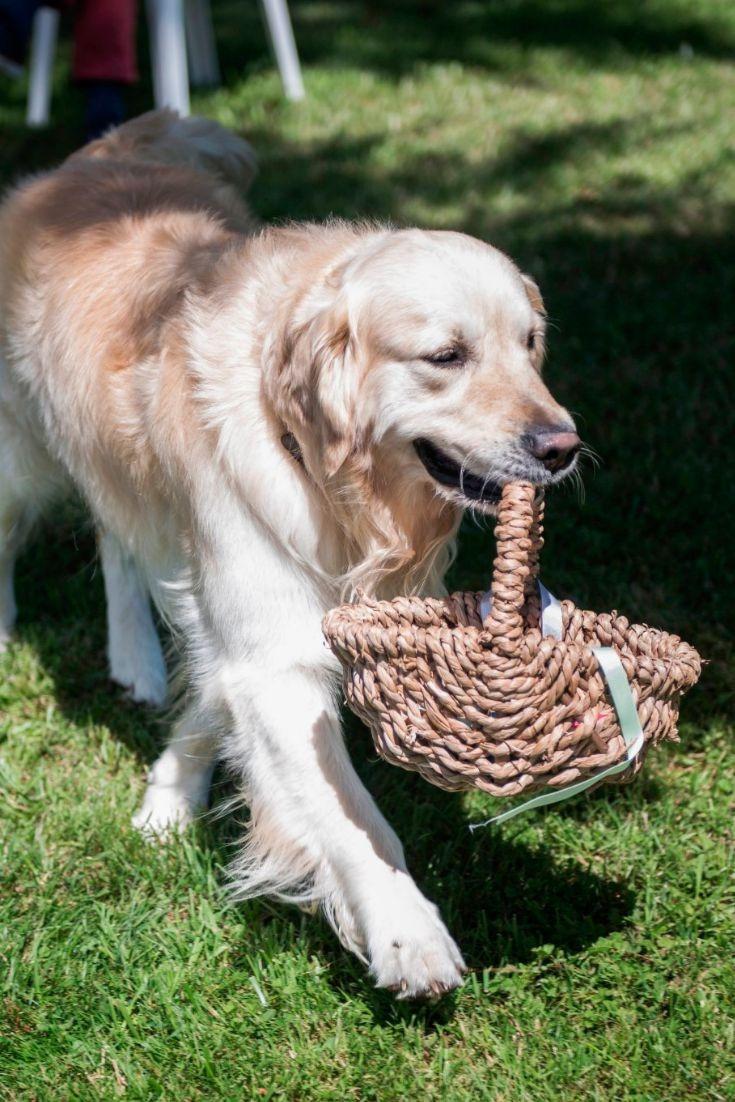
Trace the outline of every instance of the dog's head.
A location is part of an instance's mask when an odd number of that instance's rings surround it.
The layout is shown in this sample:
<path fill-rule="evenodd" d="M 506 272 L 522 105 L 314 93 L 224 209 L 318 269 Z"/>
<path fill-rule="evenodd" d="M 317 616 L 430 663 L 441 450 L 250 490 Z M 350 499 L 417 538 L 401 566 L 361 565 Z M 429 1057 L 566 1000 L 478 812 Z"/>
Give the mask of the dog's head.
<path fill-rule="evenodd" d="M 305 298 L 300 315 L 291 319 L 283 343 L 279 376 L 279 406 L 287 426 L 301 446 L 307 467 L 325 486 L 335 485 L 344 500 L 347 471 L 354 484 L 356 471 L 372 494 L 391 502 L 392 515 L 430 508 L 438 516 L 469 506 L 492 512 L 505 482 L 522 479 L 543 485 L 558 481 L 574 469 L 581 444 L 569 413 L 555 402 L 541 378 L 546 316 L 538 288 L 501 252 L 461 233 L 408 230 L 369 233 Z"/>

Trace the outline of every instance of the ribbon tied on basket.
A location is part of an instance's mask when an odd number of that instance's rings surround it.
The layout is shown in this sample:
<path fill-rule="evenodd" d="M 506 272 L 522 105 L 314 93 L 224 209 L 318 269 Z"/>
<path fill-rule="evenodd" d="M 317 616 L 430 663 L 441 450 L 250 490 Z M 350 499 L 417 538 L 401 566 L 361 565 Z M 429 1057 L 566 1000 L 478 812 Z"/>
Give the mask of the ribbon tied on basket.
<path fill-rule="evenodd" d="M 580 794 L 604 780 L 631 767 L 644 744 L 644 735 L 626 673 L 619 656 L 613 647 L 590 647 L 598 663 L 607 685 L 625 743 L 626 750 L 622 760 L 581 781 L 569 785 L 563 788 L 533 797 L 506 811 L 481 822 L 470 825 L 470 831 L 495 823 L 507 821 L 527 811 L 559 802 Z M 563 631 L 561 602 L 538 580 L 541 614 L 541 634 L 561 640 Z M 487 591 L 480 602 L 480 611 L 483 622 L 487 619 L 492 607 L 492 593 Z"/>

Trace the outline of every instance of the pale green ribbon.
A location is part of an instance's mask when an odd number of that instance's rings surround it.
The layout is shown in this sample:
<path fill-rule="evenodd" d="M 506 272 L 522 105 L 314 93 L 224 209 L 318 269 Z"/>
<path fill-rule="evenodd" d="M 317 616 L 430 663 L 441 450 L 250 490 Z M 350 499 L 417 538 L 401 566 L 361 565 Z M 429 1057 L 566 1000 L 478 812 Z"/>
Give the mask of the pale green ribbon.
<path fill-rule="evenodd" d="M 617 652 L 611 647 L 591 647 L 607 684 L 626 747 L 624 759 L 584 780 L 534 797 L 500 814 L 482 822 L 470 825 L 470 831 L 494 823 L 501 823 L 529 810 L 556 803 L 577 795 L 602 781 L 629 768 L 642 748 L 644 736 L 626 673 Z M 562 612 L 560 602 L 539 582 L 539 591 L 541 599 L 541 626 L 543 635 L 562 639 Z M 491 596 L 488 592 L 482 599 L 480 608 L 483 621 L 489 613 L 491 605 Z"/>

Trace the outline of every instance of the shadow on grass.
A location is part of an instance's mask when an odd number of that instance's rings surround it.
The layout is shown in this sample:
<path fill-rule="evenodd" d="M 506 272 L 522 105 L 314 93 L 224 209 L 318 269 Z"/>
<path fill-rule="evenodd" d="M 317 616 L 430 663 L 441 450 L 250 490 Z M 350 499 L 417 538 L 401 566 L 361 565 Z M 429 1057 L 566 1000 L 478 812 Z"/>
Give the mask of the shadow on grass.
<path fill-rule="evenodd" d="M 384 811 L 405 839 L 409 864 L 422 890 L 440 906 L 442 915 L 461 948 L 470 973 L 514 968 L 553 954 L 574 955 L 629 923 L 636 897 L 630 885 L 585 869 L 572 862 L 561 863 L 548 846 L 529 846 L 491 830 L 471 834 L 461 800 L 426 785 L 422 780 L 368 760 L 369 745 L 355 726 L 354 736 L 361 741 L 351 747 L 361 773 Z M 323 919 L 301 916 L 263 901 L 244 904 L 242 921 L 247 928 L 277 922 L 279 939 L 286 943 L 298 937 L 308 955 L 314 954 L 327 965 L 332 986 L 351 998 L 360 998 L 377 1021 L 385 1024 L 408 1018 L 422 1022 L 427 1032 L 452 1016 L 452 998 L 433 1004 L 398 1004 L 391 993 L 372 989 L 362 965 L 341 947 Z M 238 837 L 231 821 L 213 821 L 207 828 L 208 843 L 214 846 L 217 863 L 227 864 Z"/>
<path fill-rule="evenodd" d="M 46 674 L 53 679 L 55 700 L 59 709 L 68 720 L 81 727 L 104 725 L 144 764 L 151 764 L 160 750 L 167 734 L 167 726 L 156 712 L 128 701 L 121 689 L 109 680 L 106 652 L 106 629 L 103 586 L 93 530 L 80 505 L 70 504 L 60 509 L 40 526 L 18 563 L 16 585 L 19 616 L 16 637 L 36 650 Z"/>
<path fill-rule="evenodd" d="M 531 63 L 524 68 L 524 56 L 535 47 L 563 51 L 587 64 L 624 67 L 642 56 L 678 55 L 682 49 L 714 59 L 728 59 L 735 47 L 729 28 L 680 5 L 659 3 L 642 6 L 634 0 L 608 0 L 602 5 L 583 0 L 507 0 L 448 4 L 440 0 L 340 0 L 329 4 L 295 0 L 290 6 L 302 64 L 367 69 L 398 78 L 422 63 L 456 62 L 490 71 L 517 70 L 519 82 L 535 80 Z M 264 28 L 257 5 L 244 6 L 234 0 L 222 0 L 214 5 L 215 26 L 224 81 L 238 80 L 244 71 L 271 65 Z"/>

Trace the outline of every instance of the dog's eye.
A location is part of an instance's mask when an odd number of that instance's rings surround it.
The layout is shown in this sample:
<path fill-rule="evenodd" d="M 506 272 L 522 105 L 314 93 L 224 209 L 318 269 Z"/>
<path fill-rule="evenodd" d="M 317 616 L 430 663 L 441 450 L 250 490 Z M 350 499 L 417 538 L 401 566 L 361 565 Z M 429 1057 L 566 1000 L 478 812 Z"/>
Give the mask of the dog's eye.
<path fill-rule="evenodd" d="M 529 351 L 534 351 L 536 347 L 539 334 L 535 331 L 531 331 L 528 335 L 527 340 L 527 347 Z"/>
<path fill-rule="evenodd" d="M 428 362 L 434 365 L 441 366 L 459 366 L 465 362 L 465 354 L 463 349 L 452 346 L 422 357 Z"/>

